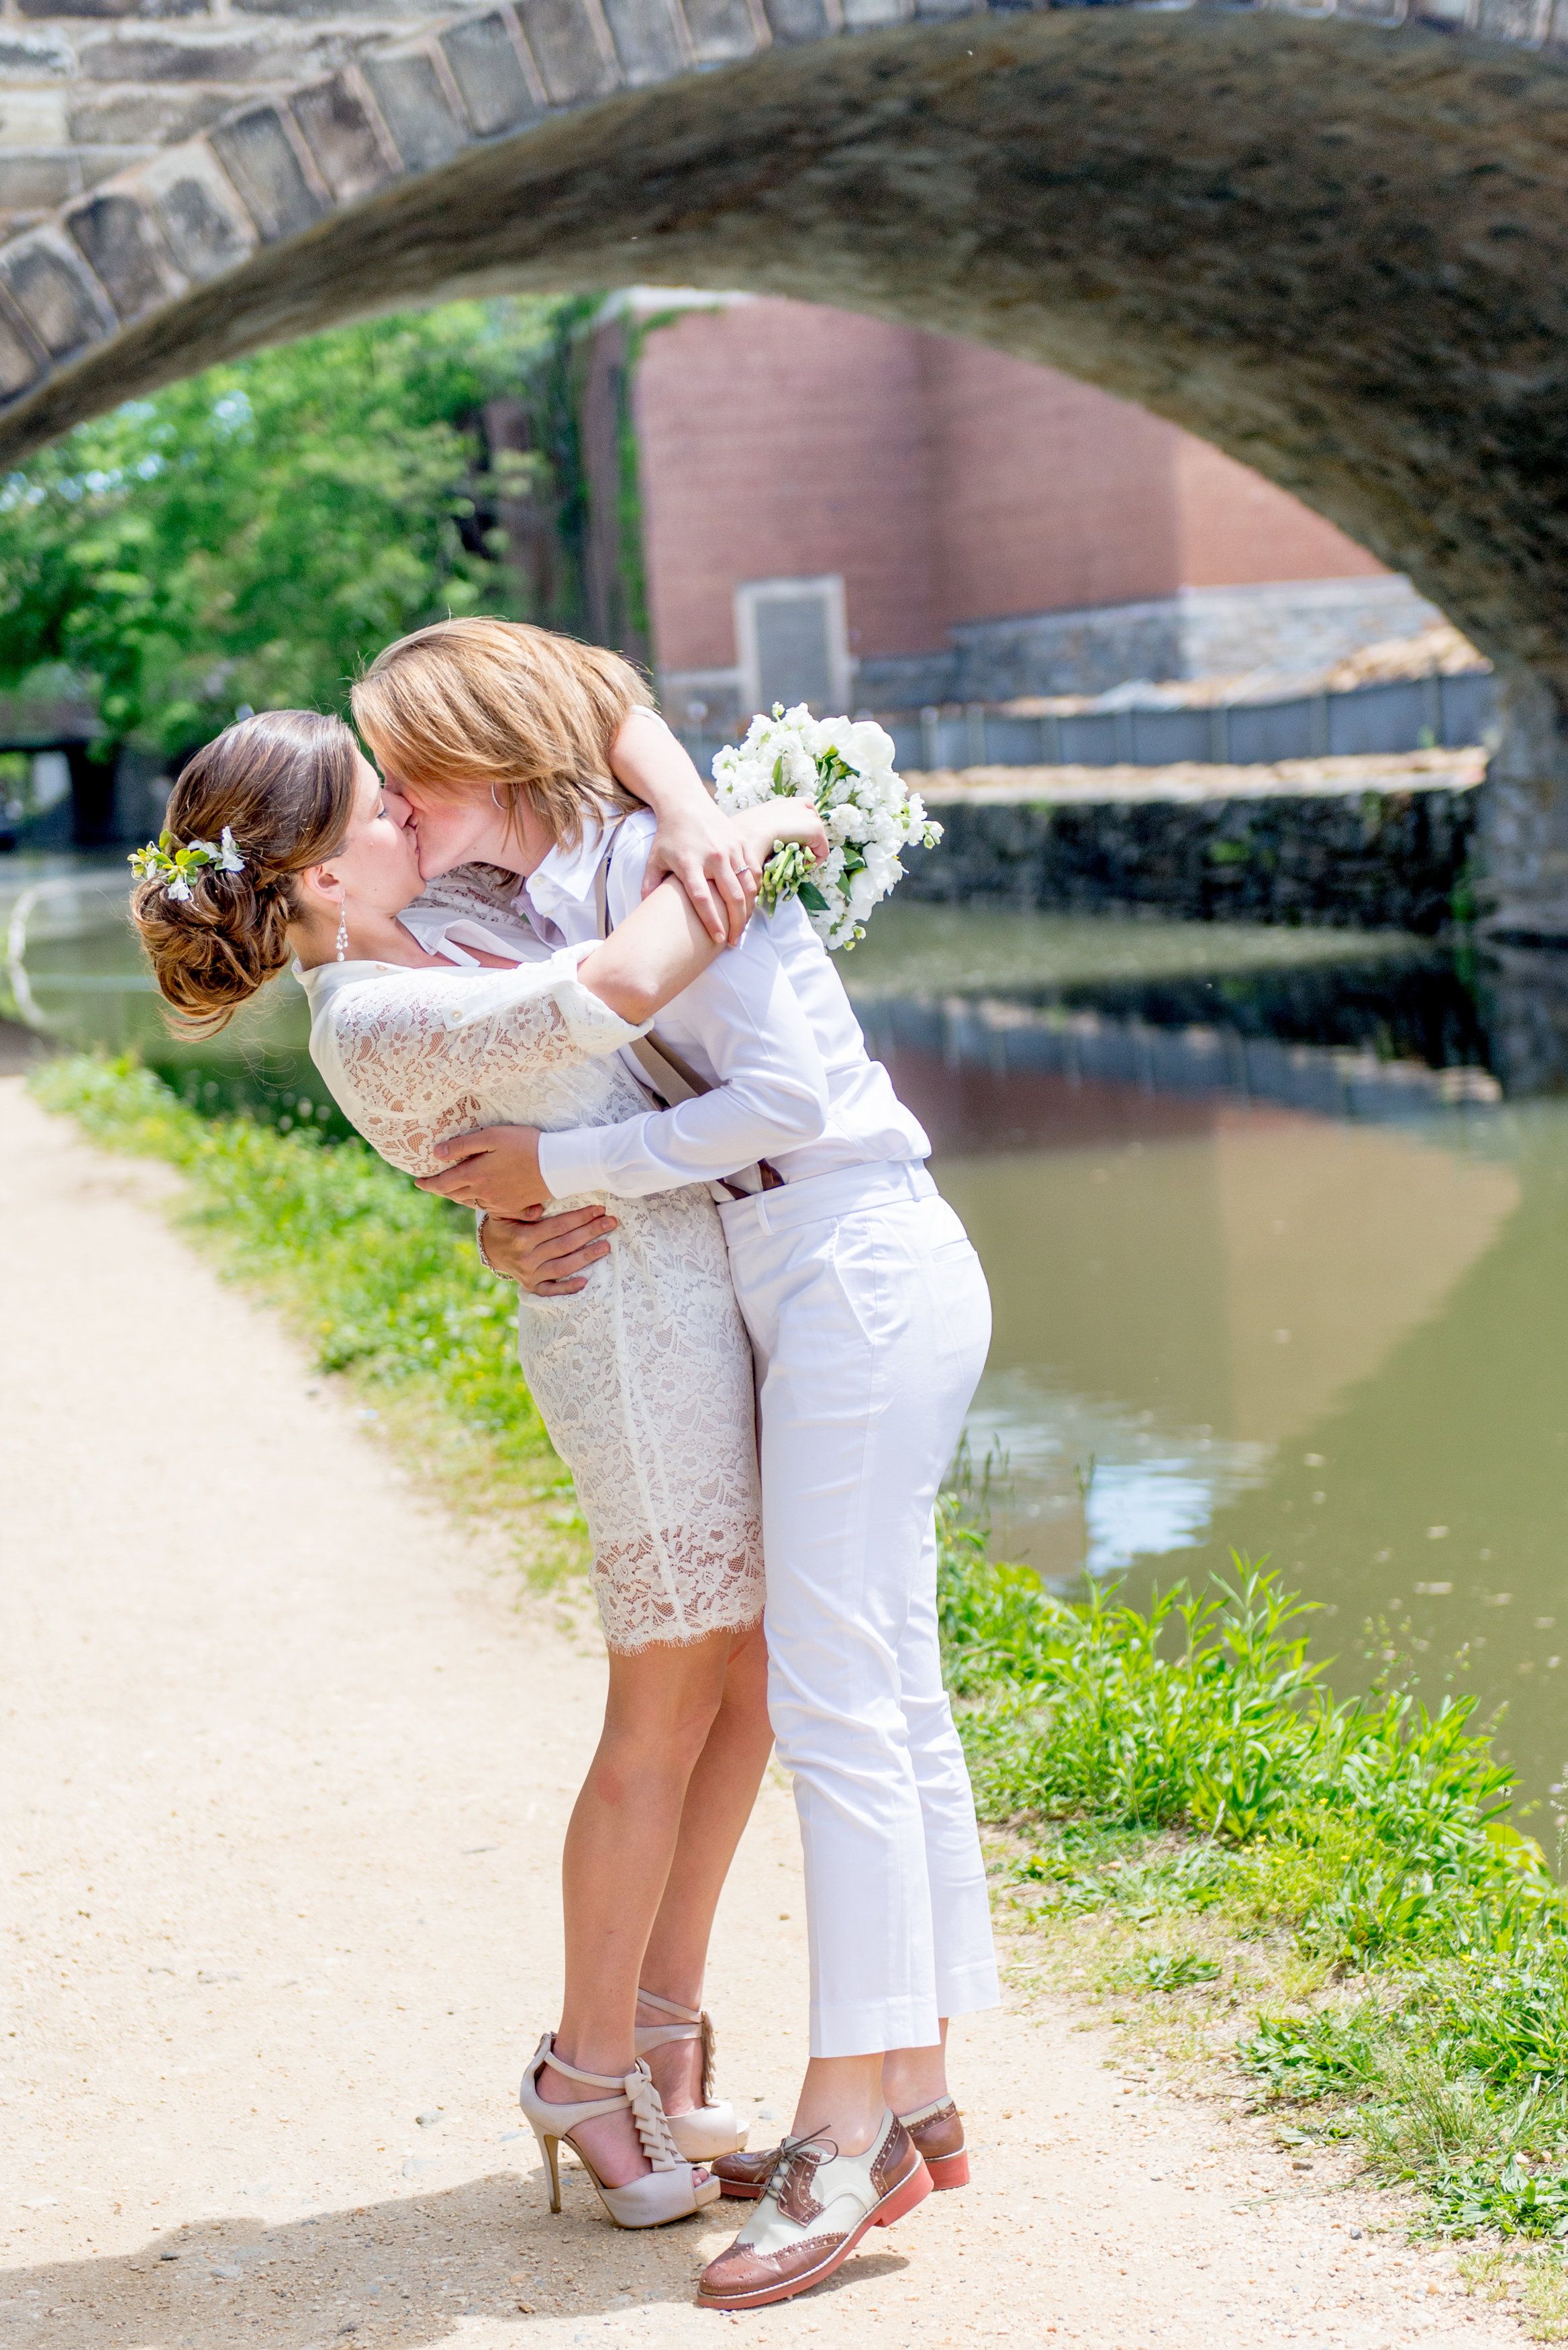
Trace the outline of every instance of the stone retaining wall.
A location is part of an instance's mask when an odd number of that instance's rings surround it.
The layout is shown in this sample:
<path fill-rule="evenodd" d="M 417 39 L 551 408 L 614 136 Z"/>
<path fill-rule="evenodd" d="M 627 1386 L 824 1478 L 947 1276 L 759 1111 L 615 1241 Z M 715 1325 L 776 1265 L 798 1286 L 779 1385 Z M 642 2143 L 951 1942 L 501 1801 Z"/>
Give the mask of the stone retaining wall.
<path fill-rule="evenodd" d="M 863 706 L 893 709 L 935 703 L 1002 702 L 1023 695 L 1096 693 L 1132 679 L 1173 680 L 1265 670 L 1308 674 L 1382 639 L 1417 633 L 1440 617 L 1404 577 L 1382 577 L 1279 581 L 1234 587 L 1186 588 L 1159 598 L 961 623 L 951 627 L 952 649 L 922 656 L 862 660 L 857 695 Z"/>
<path fill-rule="evenodd" d="M 1201 802 L 946 802 L 932 808 L 947 829 L 938 849 L 907 851 L 907 895 L 937 902 L 993 899 L 1059 911 L 1138 910 L 1187 919 L 1316 924 L 1437 933 L 1468 908 L 1469 862 L 1481 800 L 1477 790 L 1431 789 L 1374 794 L 1257 797 Z"/>

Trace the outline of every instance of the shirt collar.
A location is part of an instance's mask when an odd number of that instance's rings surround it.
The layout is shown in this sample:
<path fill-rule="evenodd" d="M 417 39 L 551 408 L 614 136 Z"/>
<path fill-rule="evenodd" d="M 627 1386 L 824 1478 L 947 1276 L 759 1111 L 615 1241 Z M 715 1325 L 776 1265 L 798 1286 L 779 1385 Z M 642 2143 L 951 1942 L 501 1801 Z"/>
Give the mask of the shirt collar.
<path fill-rule="evenodd" d="M 593 889 L 594 878 L 615 824 L 607 826 L 585 810 L 578 844 L 574 847 L 556 844 L 523 886 L 530 901 L 539 912 L 547 916 L 554 907 L 566 901 L 585 903 Z"/>

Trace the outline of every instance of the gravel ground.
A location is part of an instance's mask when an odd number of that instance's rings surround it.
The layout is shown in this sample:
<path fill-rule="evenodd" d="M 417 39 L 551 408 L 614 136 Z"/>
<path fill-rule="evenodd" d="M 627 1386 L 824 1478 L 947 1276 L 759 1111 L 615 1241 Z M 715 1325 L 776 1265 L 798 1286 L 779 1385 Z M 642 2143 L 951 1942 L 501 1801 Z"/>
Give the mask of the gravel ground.
<path fill-rule="evenodd" d="M 557 1965 L 556 1847 L 599 1705 L 599 1658 L 524 1607 L 499 1558 L 415 1497 L 350 1402 L 315 1383 L 289 1342 L 167 1232 L 153 1203 L 165 1178 L 94 1152 L 0 1079 L 0 1516 L 7 1978 L 0 2345 L 67 2350 L 313 2350 L 313 2345 L 700 2345 L 724 2328 L 818 2345 L 1024 2344 L 1250 2350 L 1256 2345 L 1518 2344 L 1512 2322 L 1461 2294 L 1447 2254 L 1405 2249 L 1385 2202 L 1296 2167 L 1228 2106 L 1130 2085 L 1108 2066 L 1109 2040 L 1064 2002 L 970 2022 L 956 2033 L 956 2082 L 970 2117 L 977 2183 L 929 2203 L 807 2301 L 732 2320 L 691 2306 L 693 2274 L 727 2232 L 704 2220 L 644 2237 L 613 2230 L 577 2174 L 555 2220 L 513 2099 L 520 2062 L 553 2011 Z M 773 2131 L 802 2056 L 805 1961 L 794 1826 L 785 1792 L 766 1789 L 721 1915 L 711 1981 L 724 2090 Z"/>

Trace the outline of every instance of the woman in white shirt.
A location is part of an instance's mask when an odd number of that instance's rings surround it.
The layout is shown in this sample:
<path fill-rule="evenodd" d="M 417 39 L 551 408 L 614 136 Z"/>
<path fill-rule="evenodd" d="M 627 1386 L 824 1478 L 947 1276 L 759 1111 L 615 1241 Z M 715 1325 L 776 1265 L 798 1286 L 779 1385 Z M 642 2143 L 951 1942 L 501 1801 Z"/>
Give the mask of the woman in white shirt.
<path fill-rule="evenodd" d="M 709 2033 L 695 2010 L 634 2033 L 639 1977 L 656 1941 L 705 1948 L 713 1907 L 769 1750 L 761 1635 L 762 1576 L 751 1356 L 733 1297 L 716 1209 L 705 1188 L 688 1184 L 623 1212 L 617 1246 L 584 1297 L 520 1302 L 522 1367 L 586 1511 L 611 1665 L 605 1733 L 575 1811 L 564 1861 L 567 1977 L 560 2033 L 542 2039 L 523 2087 L 559 2209 L 556 2141 L 569 2133 L 613 2219 L 635 2227 L 684 2216 L 716 2199 L 720 2182 L 696 2165 L 740 2144 L 732 2109 L 713 2103 L 667 2116 L 637 2044 Z M 416 1177 L 440 1169 L 435 1145 L 488 1121 L 569 1128 L 623 1120 L 647 1106 L 619 1052 L 720 951 L 676 883 L 659 887 L 609 941 L 549 953 L 522 927 L 459 890 L 400 920 L 422 887 L 405 805 L 389 797 L 342 723 L 309 712 L 272 712 L 235 724 L 189 763 L 171 793 L 164 846 L 143 852 L 134 916 L 165 998 L 202 1029 L 213 1031 L 292 960 L 312 1002 L 311 1052 L 343 1110 L 382 1156 Z M 776 837 L 821 837 L 814 810 L 774 805 L 751 847 L 758 867 Z"/>
<path fill-rule="evenodd" d="M 520 1218 L 575 1196 L 610 1194 L 622 1213 L 701 1177 L 728 1180 L 721 1211 L 735 1292 L 757 1359 L 771 1712 L 779 1762 L 793 1781 L 802 1835 L 811 1982 L 809 2059 L 789 2137 L 776 2151 L 718 2161 L 726 2193 L 755 2206 L 735 2242 L 703 2272 L 701 2305 L 739 2312 L 815 2289 L 868 2232 L 968 2176 L 961 2118 L 947 2091 L 946 2020 L 995 2004 L 999 1994 L 986 1878 L 966 1762 L 941 1674 L 934 1504 L 987 1355 L 990 1300 L 976 1253 L 924 1164 L 929 1140 L 869 1054 L 838 973 L 797 900 L 765 917 L 659 1015 L 659 1042 L 693 1088 L 617 1126 L 538 1131 L 491 1125 L 441 1149 L 448 1170 L 421 1183 L 511 1222 L 491 1233 L 493 1263 L 535 1293 L 568 1296 L 569 1284 L 536 1281 Z M 636 799 L 673 769 L 714 821 L 696 772 L 624 662 L 526 625 L 475 617 L 437 623 L 386 649 L 354 686 L 354 713 L 389 784 L 414 805 L 425 875 L 504 868 L 511 899 L 551 947 L 601 939 L 636 910 L 651 856 L 646 816 L 610 821 L 556 751 L 583 692 L 600 702 L 599 758 Z M 576 813 L 576 841 L 563 841 L 562 805 Z M 808 1070 L 819 1114 L 805 1118 Z"/>

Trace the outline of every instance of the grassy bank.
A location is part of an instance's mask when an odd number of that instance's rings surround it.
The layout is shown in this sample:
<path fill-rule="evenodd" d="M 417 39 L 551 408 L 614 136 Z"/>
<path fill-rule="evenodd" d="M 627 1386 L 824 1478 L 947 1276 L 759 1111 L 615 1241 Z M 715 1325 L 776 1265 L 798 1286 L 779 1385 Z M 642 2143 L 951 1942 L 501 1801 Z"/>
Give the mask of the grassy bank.
<path fill-rule="evenodd" d="M 1140 1610 L 1101 1594 L 1076 1607 L 1053 1602 L 1029 1570 L 993 1563 L 956 1513 L 944 1546 L 943 1625 L 981 1814 L 1000 1834 L 1002 1916 L 1019 1929 L 1024 1970 L 1097 2002 L 1140 2043 L 1180 2063 L 1238 2067 L 1290 2145 L 1350 2140 L 1376 2178 L 1417 2189 L 1426 2226 L 1458 2237 L 1525 2251 L 1523 2261 L 1480 2265 L 1522 2295 L 1542 2338 L 1568 2339 L 1560 2243 L 1568 2231 L 1568 1909 L 1538 1847 L 1506 1820 L 1511 1780 L 1464 1698 L 1431 1711 L 1398 1690 L 1336 1702 L 1307 1652 L 1304 1606 L 1241 1561 L 1233 1582 L 1200 1596 L 1179 1586 Z"/>
<path fill-rule="evenodd" d="M 1465 1698 L 1431 1711 L 1398 1689 L 1336 1700 L 1307 1649 L 1307 1611 L 1269 1575 L 1239 1565 L 1232 1584 L 1200 1596 L 1177 1588 L 1141 1610 L 1103 1595 L 1072 1607 L 1050 1598 L 1029 1570 L 995 1563 L 957 1496 L 945 1512 L 941 1597 L 944 1635 L 981 1810 L 995 1840 L 999 1907 L 1023 1974 L 1070 1989 L 1124 2027 L 1129 2054 L 1147 2046 L 1209 2078 L 1237 2070 L 1293 2145 L 1353 2147 L 1376 2178 L 1416 2189 L 1426 2225 L 1470 2240 L 1527 2299 L 1543 2338 L 1568 2339 L 1560 2243 L 1568 2233 L 1568 1910 L 1537 1846 L 1509 1824 L 1510 1778 Z M 417 1191 L 360 1145 L 199 1114 L 135 1066 L 80 1059 L 47 1066 L 34 1089 L 105 1145 L 168 1160 L 186 1178 L 177 1213 L 228 1272 L 277 1303 L 326 1371 L 349 1379 L 417 1464 L 459 1505 L 500 1513 L 516 1530 L 534 1576 L 561 1576 L 582 1558 L 571 1494 L 515 1369 L 511 1292 L 479 1267 L 468 1216 Z"/>

